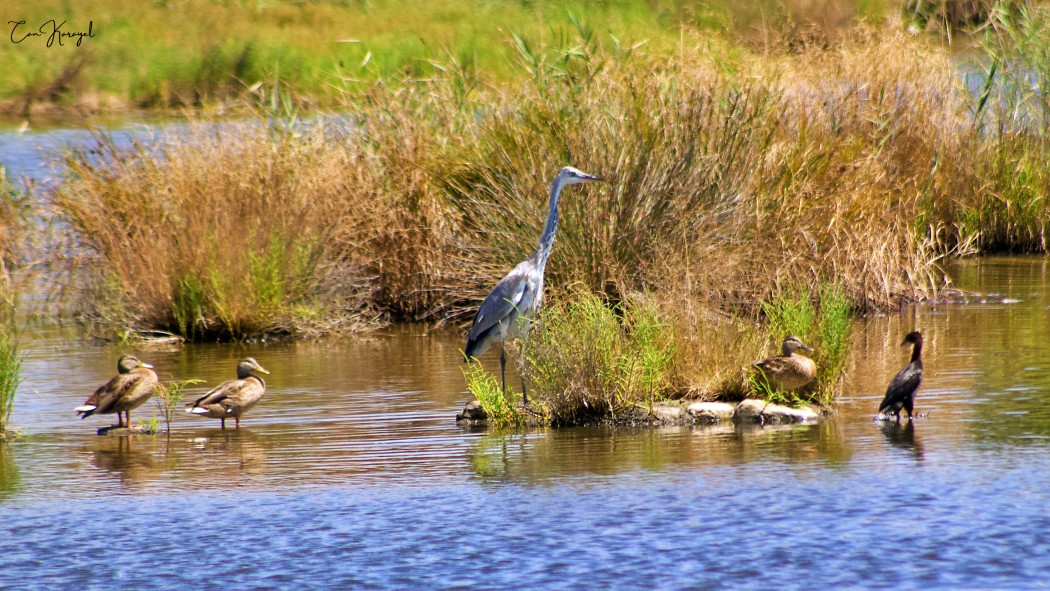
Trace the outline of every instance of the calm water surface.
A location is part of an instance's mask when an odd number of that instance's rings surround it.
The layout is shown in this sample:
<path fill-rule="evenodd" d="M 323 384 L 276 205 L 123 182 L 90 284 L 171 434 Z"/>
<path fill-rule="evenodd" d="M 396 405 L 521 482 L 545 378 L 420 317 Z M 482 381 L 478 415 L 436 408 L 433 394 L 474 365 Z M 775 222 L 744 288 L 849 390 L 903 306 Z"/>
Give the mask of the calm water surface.
<path fill-rule="evenodd" d="M 855 367 L 835 418 L 819 425 L 776 428 L 569 429 L 496 432 L 457 426 L 452 416 L 467 400 L 459 364 L 462 335 L 406 326 L 336 342 L 251 345 L 195 345 L 169 349 L 124 349 L 87 340 L 74 329 L 40 321 L 27 328 L 24 376 L 12 422 L 29 435 L 0 448 L 0 589 L 661 588 L 811 589 L 816 588 L 1027 589 L 1050 588 L 1050 371 L 1048 261 L 1042 258 L 994 258 L 962 262 L 950 271 L 970 303 L 923 307 L 902 315 L 861 320 L 854 331 Z M 218 429 L 219 422 L 179 413 L 169 436 L 98 437 L 95 428 L 113 423 L 112 415 L 78 420 L 71 409 L 114 374 L 117 357 L 128 351 L 155 365 L 160 376 L 208 380 L 194 394 L 233 376 L 236 360 L 251 354 L 272 372 L 267 395 L 235 431 Z M 870 421 L 890 377 L 907 362 L 908 350 L 897 345 L 913 325 L 925 333 L 927 377 L 916 406 L 930 416 L 904 428 Z M 157 414 L 151 402 L 133 413 L 137 422 Z"/>

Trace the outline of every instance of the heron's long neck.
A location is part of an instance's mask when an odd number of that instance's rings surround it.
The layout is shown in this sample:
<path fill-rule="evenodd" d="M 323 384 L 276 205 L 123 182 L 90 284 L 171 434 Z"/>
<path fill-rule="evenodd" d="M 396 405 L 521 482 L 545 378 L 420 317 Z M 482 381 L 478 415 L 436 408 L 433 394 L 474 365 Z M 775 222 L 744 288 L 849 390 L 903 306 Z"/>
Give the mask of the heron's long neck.
<path fill-rule="evenodd" d="M 559 196 L 564 184 L 564 179 L 557 177 L 551 187 L 548 216 L 540 239 L 538 248 L 534 256 L 538 256 L 538 260 L 541 267 L 545 265 L 546 261 L 550 255 L 558 225 L 558 204 Z"/>

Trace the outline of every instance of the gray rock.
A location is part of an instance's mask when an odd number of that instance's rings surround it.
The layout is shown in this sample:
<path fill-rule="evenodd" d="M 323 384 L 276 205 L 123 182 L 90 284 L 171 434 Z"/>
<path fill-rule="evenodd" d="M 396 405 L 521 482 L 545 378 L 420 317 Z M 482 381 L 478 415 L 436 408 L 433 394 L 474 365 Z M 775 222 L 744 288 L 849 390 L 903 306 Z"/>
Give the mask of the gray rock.
<path fill-rule="evenodd" d="M 738 404 L 735 408 L 735 412 L 733 416 L 733 421 L 742 422 L 758 423 L 762 422 L 762 415 L 763 411 L 768 404 L 764 401 L 753 399 L 745 399 Z"/>
<path fill-rule="evenodd" d="M 717 402 L 697 402 L 689 405 L 686 409 L 694 418 L 702 422 L 714 423 L 731 420 L 735 412 L 735 408 L 732 404 Z"/>
<path fill-rule="evenodd" d="M 676 405 L 656 404 L 652 406 L 652 413 L 655 418 L 663 422 L 676 423 L 680 421 L 683 417 L 684 412 L 682 407 Z"/>
<path fill-rule="evenodd" d="M 481 402 L 475 399 L 467 403 L 462 412 L 456 415 L 456 421 L 462 421 L 466 420 L 475 421 L 480 421 L 487 420 L 487 415 L 482 407 Z"/>
<path fill-rule="evenodd" d="M 769 404 L 762 410 L 762 418 L 764 423 L 779 424 L 799 423 L 810 421 L 815 421 L 819 419 L 819 414 L 808 408 L 793 408 L 779 405 Z"/>

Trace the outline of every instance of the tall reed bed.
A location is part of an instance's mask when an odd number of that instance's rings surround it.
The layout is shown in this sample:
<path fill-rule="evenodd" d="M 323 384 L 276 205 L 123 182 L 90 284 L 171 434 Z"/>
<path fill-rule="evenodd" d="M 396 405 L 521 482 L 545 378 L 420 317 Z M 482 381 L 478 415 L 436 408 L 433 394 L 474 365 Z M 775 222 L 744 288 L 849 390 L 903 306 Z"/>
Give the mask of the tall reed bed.
<path fill-rule="evenodd" d="M 945 243 L 937 228 L 953 222 L 938 209 L 953 206 L 959 171 L 969 170 L 948 57 L 910 38 L 864 32 L 834 51 L 813 47 L 801 54 L 761 60 L 710 51 L 671 60 L 624 48 L 608 52 L 591 29 L 578 22 L 574 54 L 522 42 L 517 60 L 525 76 L 514 90 L 484 85 L 465 68 L 450 67 L 441 78 L 366 84 L 347 91 L 348 123 L 337 125 L 330 119 L 275 125 L 262 121 L 216 126 L 200 123 L 155 145 L 121 149 L 103 140 L 98 154 L 74 154 L 68 159 L 72 177 L 57 193 L 56 204 L 98 259 L 93 282 L 94 316 L 172 330 L 192 338 L 237 337 L 296 328 L 303 319 L 328 317 L 336 308 L 353 314 L 380 313 L 391 319 L 463 320 L 500 275 L 532 250 L 545 214 L 547 185 L 559 166 L 569 163 L 612 179 L 608 185 L 577 190 L 562 200 L 563 221 L 548 272 L 553 287 L 578 283 L 617 302 L 638 291 L 682 292 L 720 309 L 755 304 L 785 285 L 818 286 L 832 279 L 859 310 L 933 296 L 940 282 L 934 263 Z"/>
<path fill-rule="evenodd" d="M 150 146 L 140 144 L 123 149 L 101 136 L 96 153 L 76 152 L 66 158 L 72 179 L 56 195 L 55 203 L 82 239 L 81 245 L 105 263 L 88 273 L 91 315 L 108 324 L 166 329 L 193 339 L 236 338 L 308 327 L 315 318 L 334 324 L 359 308 L 359 299 L 367 290 L 348 255 L 355 251 L 342 243 L 344 230 L 372 216 L 373 179 L 353 175 L 360 154 L 330 149 L 323 124 L 272 126 L 257 122 L 224 124 L 221 128 L 202 122 Z"/>
<path fill-rule="evenodd" d="M 935 297 L 943 284 L 937 260 L 1003 241 L 1023 248 L 1050 217 L 1041 199 L 1046 178 L 1037 168 L 1046 139 L 1039 127 L 990 127 L 989 116 L 1006 117 L 1002 99 L 979 101 L 960 84 L 947 51 L 894 29 L 857 28 L 842 42 L 793 45 L 784 53 L 748 54 L 719 40 L 669 54 L 620 43 L 577 21 L 551 45 L 523 36 L 512 37 L 520 77 L 512 87 L 487 83 L 475 70 L 451 58 L 435 77 L 346 82 L 345 116 L 304 121 L 263 115 L 245 124 L 198 125 L 153 147 L 116 148 L 103 142 L 100 154 L 70 157 L 71 179 L 55 194 L 57 206 L 92 253 L 90 311 L 97 320 L 167 328 L 193 338 L 243 337 L 277 331 L 333 330 L 362 318 L 451 322 L 466 320 L 499 277 L 532 251 L 546 212 L 548 182 L 567 163 L 610 179 L 609 183 L 578 188 L 562 197 L 562 221 L 546 281 L 562 298 L 538 325 L 572 327 L 576 321 L 617 319 L 617 331 L 635 334 L 624 320 L 641 300 L 672 336 L 674 355 L 665 392 L 705 396 L 745 394 L 741 370 L 785 336 L 754 330 L 763 306 L 794 289 L 804 290 L 819 313 L 808 337 L 828 342 L 821 393 L 838 379 L 840 325 L 820 325 L 826 301 L 840 309 L 867 310 Z M 598 386 L 599 398 L 586 403 L 614 412 L 623 401 Z M 526 369 L 536 375 L 548 360 L 534 354 Z M 549 333 L 550 344 L 572 336 Z"/>

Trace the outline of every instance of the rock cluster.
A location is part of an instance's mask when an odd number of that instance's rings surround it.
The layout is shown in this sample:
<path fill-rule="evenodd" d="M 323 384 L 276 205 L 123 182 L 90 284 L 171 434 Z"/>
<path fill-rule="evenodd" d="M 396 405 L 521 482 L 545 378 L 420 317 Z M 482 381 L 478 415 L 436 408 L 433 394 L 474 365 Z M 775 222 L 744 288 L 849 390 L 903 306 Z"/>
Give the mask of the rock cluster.
<path fill-rule="evenodd" d="M 732 422 L 747 424 L 786 424 L 815 422 L 821 418 L 822 413 L 808 407 L 796 408 L 773 404 L 758 399 L 746 399 L 736 404 L 721 402 L 695 402 L 685 406 L 671 403 L 661 403 L 653 406 L 651 416 L 654 421 L 661 424 L 686 424 Z M 473 425 L 485 421 L 487 417 L 479 401 L 473 400 L 464 407 L 462 412 L 456 415 L 456 421 L 466 421 Z"/>

